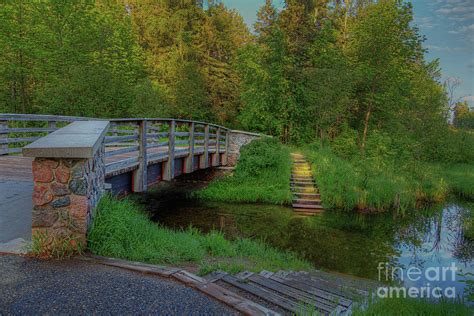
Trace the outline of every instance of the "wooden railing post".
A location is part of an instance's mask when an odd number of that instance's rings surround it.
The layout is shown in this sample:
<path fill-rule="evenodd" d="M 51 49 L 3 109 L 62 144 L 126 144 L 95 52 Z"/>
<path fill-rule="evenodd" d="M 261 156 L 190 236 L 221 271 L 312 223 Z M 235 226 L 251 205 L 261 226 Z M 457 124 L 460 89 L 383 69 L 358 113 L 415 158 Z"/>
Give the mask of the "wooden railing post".
<path fill-rule="evenodd" d="M 210 129 L 208 124 L 206 124 L 205 127 L 204 147 L 204 149 L 205 165 L 204 163 L 205 168 L 208 168 L 209 166 L 209 129 Z"/>
<path fill-rule="evenodd" d="M 226 165 L 228 164 L 228 160 L 229 144 L 229 140 L 230 134 L 229 130 L 226 130 L 225 143 L 225 153 L 223 154 L 222 165 Z"/>
<path fill-rule="evenodd" d="M 221 129 L 222 128 L 218 127 L 216 133 L 216 140 L 215 153 L 213 156 L 212 162 L 212 166 L 219 166 L 220 164 L 220 139 Z"/>
<path fill-rule="evenodd" d="M 0 141 L 4 141 L 0 143 L 0 156 L 3 155 L 8 155 L 8 144 L 6 141 L 8 139 L 8 135 L 10 135 L 6 131 L 8 128 L 8 121 L 4 121 L 0 120 Z M 3 129 L 5 132 L 2 132 Z"/>
<path fill-rule="evenodd" d="M 143 120 L 139 122 L 138 130 L 139 134 L 138 143 L 138 147 L 139 152 L 138 161 L 139 164 L 138 169 L 134 171 L 133 192 L 145 192 L 147 189 L 147 167 L 148 169 L 147 162 L 147 120 Z"/>
<path fill-rule="evenodd" d="M 168 160 L 165 165 L 165 167 L 163 179 L 168 181 L 174 178 L 174 164 L 175 142 L 175 130 L 176 124 L 175 120 L 171 120 L 170 123 L 168 137 L 169 137 L 168 144 Z"/>
<path fill-rule="evenodd" d="M 185 161 L 185 173 L 190 173 L 194 171 L 194 136 L 195 124 L 196 123 L 192 122 L 189 125 L 189 144 L 188 155 Z"/>

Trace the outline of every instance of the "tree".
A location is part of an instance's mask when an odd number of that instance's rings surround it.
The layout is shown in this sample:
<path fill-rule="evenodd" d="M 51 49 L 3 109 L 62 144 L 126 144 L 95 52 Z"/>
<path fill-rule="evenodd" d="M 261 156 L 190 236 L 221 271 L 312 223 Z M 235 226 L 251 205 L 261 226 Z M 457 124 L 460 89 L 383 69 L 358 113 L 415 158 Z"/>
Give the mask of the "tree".
<path fill-rule="evenodd" d="M 352 22 L 350 38 L 347 49 L 347 54 L 354 64 L 357 75 L 357 84 L 356 93 L 358 97 L 356 114 L 360 119 L 360 146 L 363 154 L 365 150 L 367 136 L 371 126 L 379 126 L 392 119 L 408 101 L 407 97 L 409 92 L 410 79 L 406 72 L 411 68 L 422 62 L 423 53 L 421 45 L 423 39 L 418 33 L 417 29 L 411 26 L 413 18 L 411 5 L 397 0 L 388 0 L 376 3 L 359 10 L 359 14 Z"/>

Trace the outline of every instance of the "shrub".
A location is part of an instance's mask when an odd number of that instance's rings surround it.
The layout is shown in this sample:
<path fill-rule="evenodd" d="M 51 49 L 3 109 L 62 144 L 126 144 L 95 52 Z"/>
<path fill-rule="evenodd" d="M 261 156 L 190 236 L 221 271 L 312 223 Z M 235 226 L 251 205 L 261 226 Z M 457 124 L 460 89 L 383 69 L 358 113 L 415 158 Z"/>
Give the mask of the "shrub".
<path fill-rule="evenodd" d="M 269 138 L 263 138 L 246 145 L 241 148 L 241 154 L 234 174 L 224 179 L 212 182 L 208 187 L 200 191 L 193 193 L 193 197 L 209 200 L 232 202 L 262 202 L 276 204 L 286 204 L 291 202 L 290 182 L 291 164 L 291 158 L 289 149 L 280 144 L 277 139 Z"/>

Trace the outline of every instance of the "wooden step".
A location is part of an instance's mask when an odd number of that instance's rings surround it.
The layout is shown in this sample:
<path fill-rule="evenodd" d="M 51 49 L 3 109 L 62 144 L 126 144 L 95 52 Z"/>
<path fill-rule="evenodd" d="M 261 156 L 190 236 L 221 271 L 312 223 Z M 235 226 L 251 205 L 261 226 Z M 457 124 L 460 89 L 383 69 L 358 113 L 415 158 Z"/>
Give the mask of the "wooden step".
<path fill-rule="evenodd" d="M 290 184 L 294 186 L 314 186 L 314 183 L 312 182 L 301 182 L 291 181 Z"/>
<path fill-rule="evenodd" d="M 321 205 L 321 200 L 319 199 L 304 199 L 296 198 L 298 199 L 293 199 L 293 204 L 297 204 L 312 205 Z"/>
<path fill-rule="evenodd" d="M 289 179 L 297 182 L 309 182 L 314 183 L 314 179 L 311 177 L 301 178 L 303 177 L 292 177 Z"/>
<path fill-rule="evenodd" d="M 294 194 L 300 193 L 319 194 L 319 190 L 316 187 L 312 186 L 291 186 L 290 189 Z"/>
<path fill-rule="evenodd" d="M 293 194 L 296 194 L 294 195 L 300 196 L 305 198 L 312 197 L 316 198 L 320 198 L 320 194 L 318 193 L 310 193 L 298 192 Z"/>
<path fill-rule="evenodd" d="M 300 217 L 307 217 L 314 216 L 318 214 L 320 214 L 325 210 L 312 210 L 298 209 L 294 209 L 293 216 Z"/>
<path fill-rule="evenodd" d="M 292 207 L 295 209 L 316 209 L 320 210 L 325 209 L 321 206 L 323 205 L 313 205 L 297 204 L 292 204 Z"/>

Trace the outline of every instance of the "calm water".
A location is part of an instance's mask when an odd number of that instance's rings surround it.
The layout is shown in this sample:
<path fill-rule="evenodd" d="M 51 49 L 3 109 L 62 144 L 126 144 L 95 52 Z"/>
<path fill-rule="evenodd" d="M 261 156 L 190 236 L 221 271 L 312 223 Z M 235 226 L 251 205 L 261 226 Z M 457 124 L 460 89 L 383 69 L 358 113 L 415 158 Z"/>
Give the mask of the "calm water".
<path fill-rule="evenodd" d="M 205 232 L 220 230 L 229 238 L 248 237 L 262 239 L 279 249 L 294 251 L 313 263 L 315 267 L 329 271 L 336 271 L 376 280 L 380 277 L 378 267 L 380 263 L 389 263 L 389 276 L 393 270 L 401 280 L 400 268 L 418 267 L 424 271 L 430 267 L 449 267 L 452 262 L 459 269 L 454 281 L 447 273 L 447 280 L 439 282 L 430 280 L 423 274 L 417 282 L 408 281 L 405 275 L 403 282 L 405 286 L 428 286 L 455 287 L 457 294 L 461 296 L 467 285 L 462 281 L 473 277 L 459 275 L 465 273 L 474 273 L 474 240 L 470 240 L 463 234 L 463 223 L 473 205 L 456 202 L 448 203 L 424 210 L 418 210 L 408 215 L 390 214 L 365 215 L 329 210 L 317 216 L 306 218 L 294 217 L 291 208 L 263 205 L 238 205 L 202 202 L 185 200 L 178 196 L 171 195 L 170 199 L 164 200 L 158 195 L 151 194 L 144 197 L 142 201 L 151 212 L 153 220 L 172 228 L 186 228 L 191 225 Z M 436 270 L 431 273 L 428 277 L 435 277 Z"/>

